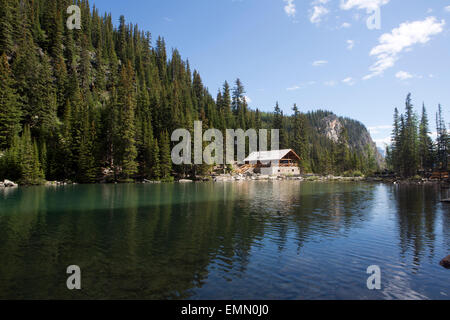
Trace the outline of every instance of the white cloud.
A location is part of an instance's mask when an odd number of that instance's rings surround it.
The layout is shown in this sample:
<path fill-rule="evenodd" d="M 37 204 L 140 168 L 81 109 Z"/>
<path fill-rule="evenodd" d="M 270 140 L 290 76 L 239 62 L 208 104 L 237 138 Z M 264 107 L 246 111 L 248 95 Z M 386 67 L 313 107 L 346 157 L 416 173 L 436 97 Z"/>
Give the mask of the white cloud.
<path fill-rule="evenodd" d="M 329 10 L 325 7 L 320 5 L 318 6 L 314 6 L 311 12 L 310 17 L 310 22 L 314 24 L 317 24 L 321 22 L 323 17 L 329 13 Z"/>
<path fill-rule="evenodd" d="M 351 77 L 348 77 L 344 79 L 343 78 L 342 82 L 348 85 L 353 86 L 355 84 L 355 80 Z"/>
<path fill-rule="evenodd" d="M 311 64 L 315 67 L 323 66 L 324 65 L 328 64 L 328 61 L 324 60 L 317 60 L 319 61 L 315 61 Z"/>
<path fill-rule="evenodd" d="M 252 99 L 250 97 L 246 96 L 244 96 L 244 98 L 247 103 L 251 103 L 252 101 Z"/>
<path fill-rule="evenodd" d="M 349 10 L 355 8 L 360 9 L 373 10 L 378 8 L 389 3 L 390 0 L 341 0 L 341 4 L 340 5 L 341 9 L 345 10 Z"/>
<path fill-rule="evenodd" d="M 374 126 L 368 127 L 368 130 L 372 130 L 385 129 L 392 129 L 392 125 L 377 125 L 379 126 Z"/>
<path fill-rule="evenodd" d="M 373 139 L 377 146 L 381 148 L 385 148 L 386 146 L 391 144 L 391 137 L 389 136 L 381 139 Z"/>
<path fill-rule="evenodd" d="M 424 44 L 430 41 L 432 36 L 441 33 L 445 24 L 445 20 L 437 21 L 435 17 L 429 17 L 422 21 L 407 22 L 403 23 L 397 28 L 393 29 L 391 33 L 384 33 L 379 39 L 379 44 L 371 50 L 370 55 L 375 56 L 377 60 L 370 68 L 371 73 L 363 78 L 365 80 L 369 79 L 375 76 L 380 75 L 387 69 L 393 67 L 399 58 L 399 54 L 404 50 L 408 51 L 412 50 L 412 46 L 416 44 Z"/>
<path fill-rule="evenodd" d="M 368 127 L 369 132 L 373 135 L 376 134 L 380 134 L 382 132 L 391 131 L 392 129 L 392 125 L 378 125 L 380 126 L 376 126 Z"/>
<path fill-rule="evenodd" d="M 396 73 L 395 77 L 401 80 L 405 80 L 413 78 L 413 77 L 414 76 L 409 73 L 404 71 L 400 71 Z"/>
<path fill-rule="evenodd" d="M 294 2 L 294 0 L 282 0 L 287 4 L 284 7 L 285 13 L 290 17 L 295 17 L 296 13 L 296 6 Z"/>
<path fill-rule="evenodd" d="M 434 9 L 430 8 L 428 9 L 427 10 L 427 14 L 429 14 L 433 12 L 433 10 Z"/>
<path fill-rule="evenodd" d="M 352 50 L 354 48 L 355 42 L 354 40 L 347 40 L 347 48 L 348 50 Z"/>
<path fill-rule="evenodd" d="M 305 82 L 298 85 L 295 85 L 286 89 L 288 91 L 294 91 L 305 88 L 306 86 L 310 86 L 316 84 L 316 82 L 314 81 L 307 81 L 309 82 Z"/>
<path fill-rule="evenodd" d="M 450 12 L 450 6 L 447 6 L 443 9 L 447 12 Z"/>
<path fill-rule="evenodd" d="M 324 85 L 328 86 L 333 87 L 337 85 L 337 82 L 333 80 L 329 81 L 324 82 Z"/>
<path fill-rule="evenodd" d="M 342 23 L 342 24 L 340 28 L 350 28 L 351 26 L 351 24 L 347 22 L 346 22 Z"/>

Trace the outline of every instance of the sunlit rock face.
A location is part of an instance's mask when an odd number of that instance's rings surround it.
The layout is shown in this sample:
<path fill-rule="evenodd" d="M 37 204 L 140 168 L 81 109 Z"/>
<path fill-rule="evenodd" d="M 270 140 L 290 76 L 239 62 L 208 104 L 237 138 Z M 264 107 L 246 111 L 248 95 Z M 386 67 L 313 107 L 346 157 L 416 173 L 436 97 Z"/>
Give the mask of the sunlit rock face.
<path fill-rule="evenodd" d="M 323 132 L 327 138 L 335 142 L 336 144 L 339 140 L 340 134 L 341 131 L 343 126 L 341 122 L 337 116 L 333 115 L 330 115 L 322 119 L 322 128 Z"/>
<path fill-rule="evenodd" d="M 336 143 L 338 143 L 343 126 L 347 129 L 349 146 L 353 149 L 359 150 L 365 152 L 368 144 L 372 150 L 379 165 L 383 165 L 384 160 L 366 127 L 361 123 L 352 119 L 339 117 L 334 114 L 329 114 L 329 115 L 321 119 L 319 123 L 319 127 L 317 129 L 319 133 Z"/>

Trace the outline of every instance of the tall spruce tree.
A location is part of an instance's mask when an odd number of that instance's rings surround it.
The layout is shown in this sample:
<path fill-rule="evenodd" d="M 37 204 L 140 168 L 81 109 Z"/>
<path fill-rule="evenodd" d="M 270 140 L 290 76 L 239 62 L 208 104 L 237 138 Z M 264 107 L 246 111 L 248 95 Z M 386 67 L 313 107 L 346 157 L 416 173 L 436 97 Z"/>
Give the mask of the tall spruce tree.
<path fill-rule="evenodd" d="M 300 163 L 303 170 L 310 170 L 309 161 L 309 150 L 308 139 L 306 130 L 305 125 L 305 119 L 299 111 L 296 104 L 294 104 L 293 109 L 294 114 L 293 115 L 293 140 L 292 145 L 295 151 L 301 159 Z"/>
<path fill-rule="evenodd" d="M 21 130 L 20 123 L 21 117 L 21 113 L 19 101 L 19 97 L 14 88 L 14 82 L 5 52 L 0 58 L 0 151 L 10 147 L 13 139 Z"/>
<path fill-rule="evenodd" d="M 247 108 L 245 97 L 245 90 L 243 85 L 240 79 L 236 79 L 232 97 L 232 111 L 237 121 L 236 123 L 235 123 L 237 127 L 244 130 L 246 129 L 245 120 L 246 106 Z"/>
<path fill-rule="evenodd" d="M 394 118 L 393 129 L 391 137 L 391 144 L 389 156 L 389 161 L 392 168 L 395 172 L 400 173 L 401 150 L 402 149 L 401 145 L 400 134 L 401 130 L 400 123 L 399 113 L 397 108 L 395 108 L 394 113 Z"/>
<path fill-rule="evenodd" d="M 39 156 L 36 142 L 32 140 L 29 126 L 26 125 L 23 132 L 20 142 L 19 157 L 20 162 L 21 174 L 20 183 L 27 185 L 31 185 L 40 184 L 44 178 L 44 174 L 41 166 L 39 160 Z"/>
<path fill-rule="evenodd" d="M 433 143 L 429 135 L 430 131 L 429 130 L 429 126 L 428 117 L 424 103 L 422 109 L 422 114 L 420 123 L 419 128 L 419 149 L 420 167 L 424 170 L 429 170 L 433 168 Z"/>
<path fill-rule="evenodd" d="M 336 149 L 336 154 L 335 158 L 336 162 L 335 165 L 337 169 L 338 167 L 339 173 L 342 173 L 350 169 L 349 163 L 350 161 L 350 155 L 349 144 L 348 139 L 349 141 L 348 133 L 347 129 L 343 126 L 339 135 L 338 145 Z"/>
<path fill-rule="evenodd" d="M 231 96 L 230 87 L 227 81 L 226 80 L 223 86 L 222 99 L 222 107 L 225 119 L 226 125 L 227 128 L 231 128 L 234 127 L 234 123 L 232 113 L 232 101 Z"/>
<path fill-rule="evenodd" d="M 402 156 L 404 165 L 404 176 L 409 177 L 413 176 L 416 174 L 418 167 L 418 132 L 417 117 L 413 109 L 411 98 L 411 94 L 407 94 L 406 103 L 405 122 L 403 130 L 402 152 Z"/>
<path fill-rule="evenodd" d="M 136 161 L 137 156 L 137 152 L 135 136 L 136 135 L 135 124 L 135 114 L 136 102 L 135 91 L 134 72 L 129 61 L 122 69 L 120 76 L 120 80 L 119 84 L 118 93 L 119 100 L 118 105 L 120 112 L 121 130 L 119 146 L 120 154 L 120 161 L 122 168 L 122 174 L 124 178 L 129 179 L 137 172 L 138 168 Z"/>
<path fill-rule="evenodd" d="M 165 180 L 166 180 L 170 179 L 171 175 L 172 167 L 170 143 L 169 136 L 167 131 L 164 131 L 161 136 L 160 143 L 160 165 L 161 177 Z"/>
<path fill-rule="evenodd" d="M 445 121 L 442 114 L 442 108 L 439 103 L 438 110 L 436 116 L 437 138 L 437 160 L 439 169 L 447 170 L 448 166 L 449 150 L 449 135 L 447 131 Z"/>
<path fill-rule="evenodd" d="M 151 172 L 150 177 L 154 179 L 159 180 L 161 177 L 160 155 L 160 151 L 159 146 L 158 139 L 153 139 L 152 156 L 151 154 L 152 160 L 152 165 L 150 171 Z"/>
<path fill-rule="evenodd" d="M 283 149 L 288 147 L 288 138 L 287 134 L 285 130 L 284 120 L 284 116 L 283 113 L 280 108 L 278 102 L 276 102 L 276 105 L 274 110 L 273 123 L 273 129 L 278 129 L 279 131 L 279 149 Z"/>
<path fill-rule="evenodd" d="M 13 8 L 12 7 L 12 2 L 9 0 L 0 0 L 0 55 L 7 54 L 11 54 L 13 49 L 13 41 L 12 12 Z"/>

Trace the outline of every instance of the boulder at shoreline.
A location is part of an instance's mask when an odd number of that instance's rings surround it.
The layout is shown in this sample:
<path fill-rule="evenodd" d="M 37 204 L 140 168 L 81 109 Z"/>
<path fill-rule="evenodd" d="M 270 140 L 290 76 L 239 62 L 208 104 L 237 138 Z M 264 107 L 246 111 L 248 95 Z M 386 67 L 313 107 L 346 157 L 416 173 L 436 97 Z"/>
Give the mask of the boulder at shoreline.
<path fill-rule="evenodd" d="M 1 188 L 3 184 L 3 187 L 14 187 L 12 188 L 18 187 L 18 184 L 15 183 L 9 180 L 3 180 L 5 181 L 1 184 L 0 185 Z"/>
<path fill-rule="evenodd" d="M 440 265 L 447 269 L 450 269 L 450 255 L 446 257 L 440 262 Z"/>

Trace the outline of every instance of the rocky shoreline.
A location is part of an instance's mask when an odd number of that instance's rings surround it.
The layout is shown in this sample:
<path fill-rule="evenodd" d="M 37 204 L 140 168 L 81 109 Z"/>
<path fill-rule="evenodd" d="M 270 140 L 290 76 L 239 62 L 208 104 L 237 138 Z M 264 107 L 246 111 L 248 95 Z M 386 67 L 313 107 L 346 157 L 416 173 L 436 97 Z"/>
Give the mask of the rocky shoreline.
<path fill-rule="evenodd" d="M 212 181 L 217 182 L 242 181 L 280 181 L 289 180 L 317 182 L 322 181 L 322 182 L 329 181 L 362 181 L 365 179 L 362 177 L 346 177 L 326 176 L 310 175 L 288 176 L 282 175 L 278 176 L 274 176 L 255 174 L 239 174 L 235 175 L 227 174 L 215 176 L 208 178 Z"/>
<path fill-rule="evenodd" d="M 4 180 L 2 183 L 0 180 L 0 188 L 17 188 L 18 186 L 18 184 L 13 182 L 9 180 Z"/>
<path fill-rule="evenodd" d="M 177 180 L 178 183 L 199 182 L 217 182 L 262 181 L 292 181 L 317 182 L 367 182 L 384 183 L 398 185 L 424 185 L 447 184 L 449 182 L 442 182 L 438 180 L 422 179 L 409 179 L 391 178 L 369 177 L 358 176 L 358 177 L 335 176 L 331 175 L 324 176 L 309 174 L 294 176 L 287 176 L 283 175 L 277 176 L 272 176 L 257 174 L 222 174 L 220 175 L 200 176 L 195 179 L 185 179 Z M 158 181 L 149 181 L 147 180 L 143 183 L 161 183 Z"/>
<path fill-rule="evenodd" d="M 384 183 L 398 185 L 434 185 L 438 184 L 449 185 L 449 183 L 437 180 L 424 179 L 406 179 L 392 178 L 370 177 L 349 177 L 328 175 L 324 176 L 309 174 L 294 176 L 287 176 L 283 175 L 277 176 L 272 176 L 257 174 L 222 174 L 220 175 L 214 175 L 200 176 L 193 179 L 181 179 L 173 181 L 179 183 L 208 182 L 229 182 L 252 181 L 293 181 L 316 182 L 363 182 Z M 54 186 L 54 187 L 70 185 L 76 185 L 76 183 L 69 181 L 60 182 L 58 181 L 47 181 L 44 186 Z M 20 185 L 16 183 L 5 179 L 2 183 L 0 180 L 0 189 L 9 188 L 16 188 Z M 143 181 L 137 181 L 134 183 L 155 184 L 159 184 L 164 182 L 144 179 Z"/>

